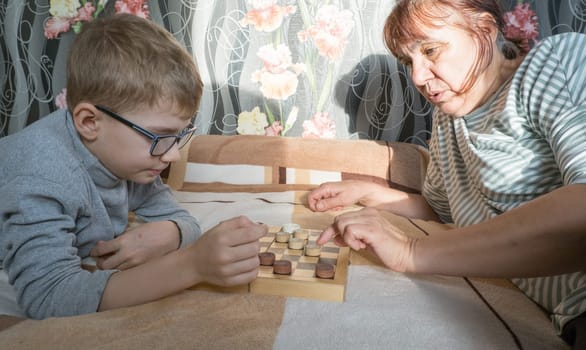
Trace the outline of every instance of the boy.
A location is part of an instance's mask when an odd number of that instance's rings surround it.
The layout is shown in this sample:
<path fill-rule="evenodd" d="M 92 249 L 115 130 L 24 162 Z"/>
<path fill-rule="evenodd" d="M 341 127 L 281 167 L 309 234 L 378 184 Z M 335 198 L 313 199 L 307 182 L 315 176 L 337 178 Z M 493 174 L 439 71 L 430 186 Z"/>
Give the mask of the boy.
<path fill-rule="evenodd" d="M 4 277 L 11 286 L 18 305 L 13 313 L 39 319 L 48 317 L 74 315 L 145 303 L 177 292 L 203 281 L 224 286 L 247 283 L 257 276 L 259 240 L 266 232 L 266 227 L 241 217 L 222 222 L 193 243 L 201 234 L 197 220 L 177 204 L 167 186 L 162 183 L 159 174 L 173 161 L 179 159 L 179 148 L 187 143 L 194 132 L 190 119 L 197 111 L 203 85 L 192 58 L 167 31 L 153 23 L 135 16 L 122 14 L 95 20 L 86 24 L 76 38 L 69 53 L 67 84 L 69 110 L 57 111 L 13 135 L 0 139 L 0 256 Z M 126 230 L 129 210 L 147 223 L 135 228 Z M 82 268 L 82 258 L 96 258 L 98 270 L 91 272 Z"/>

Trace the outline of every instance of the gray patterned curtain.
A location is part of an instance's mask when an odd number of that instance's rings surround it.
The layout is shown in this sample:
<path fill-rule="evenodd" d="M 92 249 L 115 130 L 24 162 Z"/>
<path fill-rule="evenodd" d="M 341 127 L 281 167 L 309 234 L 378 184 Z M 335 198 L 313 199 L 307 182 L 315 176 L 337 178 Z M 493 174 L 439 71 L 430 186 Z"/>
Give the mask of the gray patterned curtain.
<path fill-rule="evenodd" d="M 66 86 L 66 61 L 68 50 L 76 33 L 72 30 L 59 34 L 56 38 L 48 39 L 44 33 L 45 24 L 52 16 L 50 12 L 51 3 L 66 3 L 66 0 L 51 1 L 47 0 L 1 0 L 0 8 L 0 137 L 16 132 L 33 122 L 57 109 L 56 98 Z M 192 49 L 191 31 L 195 11 L 191 1 L 148 1 L 149 16 L 152 20 L 165 26 L 191 53 Z M 104 9 L 99 16 L 113 14 L 116 0 L 100 0 L 93 3 L 104 3 Z"/>
<path fill-rule="evenodd" d="M 395 2 L 387 0 L 340 0 L 336 1 L 298 0 L 181 0 L 177 1 L 147 1 L 149 18 L 167 28 L 194 55 L 205 83 L 204 94 L 197 121 L 203 133 L 231 135 L 241 133 L 311 137 L 357 138 L 407 141 L 425 145 L 431 126 L 431 108 L 414 89 L 406 72 L 388 53 L 383 44 L 382 35 L 383 22 Z M 53 39 L 47 39 L 44 34 L 44 26 L 51 16 L 49 0 L 2 0 L 0 10 L 0 137 L 17 131 L 57 108 L 56 98 L 65 86 L 65 62 L 68 49 L 75 34 L 72 29 Z M 506 0 L 503 6 L 511 11 L 519 4 L 527 4 L 537 15 L 539 38 L 567 31 L 586 32 L 586 3 L 582 0 L 536 0 L 516 1 Z M 103 1 L 105 8 L 101 15 L 113 14 L 116 0 Z"/>

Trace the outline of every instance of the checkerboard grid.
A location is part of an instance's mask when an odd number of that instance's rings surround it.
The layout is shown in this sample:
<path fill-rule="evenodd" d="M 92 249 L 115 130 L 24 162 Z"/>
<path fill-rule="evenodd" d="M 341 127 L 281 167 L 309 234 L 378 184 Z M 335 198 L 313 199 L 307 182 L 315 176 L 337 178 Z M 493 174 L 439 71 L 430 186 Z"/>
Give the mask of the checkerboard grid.
<path fill-rule="evenodd" d="M 288 243 L 275 242 L 275 232 L 270 232 L 268 235 L 260 239 L 261 247 L 259 252 L 271 252 L 275 254 L 275 260 L 287 260 L 291 261 L 292 267 L 292 273 L 289 277 L 293 278 L 297 277 L 306 279 L 315 277 L 315 267 L 318 262 L 328 263 L 336 266 L 340 248 L 331 242 L 326 243 L 322 248 L 320 257 L 310 257 L 304 255 L 304 250 L 288 249 Z M 273 266 L 261 266 L 259 272 L 258 277 L 265 277 L 274 278 L 273 270 Z M 310 230 L 307 244 L 316 241 L 321 231 L 315 230 Z"/>

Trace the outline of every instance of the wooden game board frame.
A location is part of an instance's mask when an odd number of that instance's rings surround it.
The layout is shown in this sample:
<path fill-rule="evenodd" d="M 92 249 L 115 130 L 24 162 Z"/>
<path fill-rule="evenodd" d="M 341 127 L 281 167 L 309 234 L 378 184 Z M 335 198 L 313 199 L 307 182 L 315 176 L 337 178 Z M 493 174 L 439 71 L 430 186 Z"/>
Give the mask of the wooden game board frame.
<path fill-rule="evenodd" d="M 294 276 L 282 275 L 273 275 L 270 277 L 265 277 L 259 274 L 256 280 L 250 283 L 250 292 L 255 294 L 274 295 L 292 297 L 297 297 L 330 301 L 343 302 L 345 299 L 345 293 L 348 271 L 350 251 L 348 247 L 339 247 L 338 255 L 336 259 L 335 271 L 335 275 L 333 279 L 323 279 L 315 277 L 311 278 L 306 277 L 302 279 L 298 279 Z M 276 232 L 272 228 L 269 232 Z"/>
<path fill-rule="evenodd" d="M 199 284 L 191 288 L 197 290 L 209 290 L 218 292 L 241 293 L 249 293 L 263 295 L 271 295 L 287 297 L 295 297 L 320 300 L 324 301 L 343 302 L 345 299 L 345 295 L 350 257 L 350 249 L 347 247 L 339 247 L 338 255 L 336 259 L 335 271 L 335 275 L 333 279 L 308 278 L 298 279 L 294 276 L 282 275 L 274 275 L 270 277 L 264 277 L 260 275 L 252 282 L 246 285 L 231 287 L 220 287 L 207 284 Z M 268 231 L 273 234 L 279 230 L 279 228 L 272 228 Z"/>

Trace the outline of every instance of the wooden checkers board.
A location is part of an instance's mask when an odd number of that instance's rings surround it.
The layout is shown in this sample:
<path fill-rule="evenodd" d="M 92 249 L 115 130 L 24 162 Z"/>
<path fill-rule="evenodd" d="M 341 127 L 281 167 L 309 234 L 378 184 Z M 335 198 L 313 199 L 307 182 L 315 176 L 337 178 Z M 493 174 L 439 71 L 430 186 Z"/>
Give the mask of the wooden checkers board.
<path fill-rule="evenodd" d="M 321 246 L 321 252 L 319 257 L 306 256 L 303 249 L 288 249 L 288 243 L 276 242 L 275 235 L 281 228 L 274 228 L 269 230 L 269 234 L 260 240 L 261 246 L 261 252 L 271 252 L 275 254 L 276 260 L 291 260 L 292 270 L 291 275 L 283 275 L 273 274 L 273 266 L 261 266 L 257 279 L 250 284 L 250 293 L 306 298 L 340 302 L 344 302 L 349 260 L 349 247 L 337 247 L 332 241 Z M 324 279 L 316 277 L 315 270 L 318 262 L 328 263 L 333 265 L 335 269 L 334 279 Z M 308 233 L 307 243 L 315 243 L 321 231 L 305 229 Z"/>
<path fill-rule="evenodd" d="M 288 249 L 288 243 L 276 242 L 276 233 L 280 231 L 281 227 L 274 227 L 269 230 L 268 235 L 260 239 L 261 247 L 259 253 L 270 252 L 275 254 L 275 260 L 287 260 L 291 262 L 292 270 L 290 275 L 273 274 L 273 266 L 260 266 L 258 277 L 252 282 L 247 285 L 232 287 L 220 287 L 204 283 L 195 286 L 190 289 L 207 290 L 222 292 L 251 293 L 265 295 L 273 295 L 289 297 L 296 297 L 339 302 L 344 302 L 348 270 L 350 249 L 346 247 L 338 247 L 332 241 L 322 245 L 319 257 L 306 256 L 303 249 Z M 334 266 L 334 277 L 330 279 L 318 278 L 315 273 L 317 263 L 329 263 Z M 305 244 L 315 242 L 322 230 L 303 229 L 309 234 Z"/>

